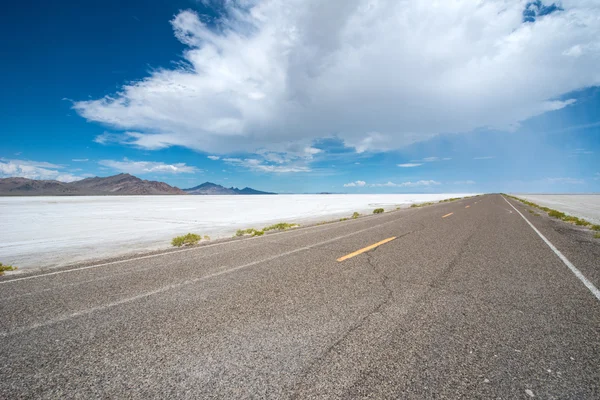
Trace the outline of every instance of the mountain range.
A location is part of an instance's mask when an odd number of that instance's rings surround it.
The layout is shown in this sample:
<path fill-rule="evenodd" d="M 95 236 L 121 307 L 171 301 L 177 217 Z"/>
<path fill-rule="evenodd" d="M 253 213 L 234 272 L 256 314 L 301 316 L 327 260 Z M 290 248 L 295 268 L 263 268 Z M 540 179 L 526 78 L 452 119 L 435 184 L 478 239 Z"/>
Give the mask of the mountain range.
<path fill-rule="evenodd" d="M 184 195 L 188 194 L 197 195 L 238 195 L 273 194 L 252 189 L 247 187 L 243 189 L 227 188 L 210 182 L 188 189 L 183 190 L 169 185 L 163 182 L 144 180 L 126 173 L 106 177 L 93 177 L 67 183 L 54 180 L 36 180 L 19 177 L 0 178 L 0 196 L 83 196 L 106 195 Z"/>
<path fill-rule="evenodd" d="M 193 188 L 183 189 L 183 191 L 189 194 L 196 195 L 259 195 L 276 194 L 274 193 L 260 191 L 247 187 L 240 189 L 233 187 L 229 188 L 210 182 L 206 182 Z"/>

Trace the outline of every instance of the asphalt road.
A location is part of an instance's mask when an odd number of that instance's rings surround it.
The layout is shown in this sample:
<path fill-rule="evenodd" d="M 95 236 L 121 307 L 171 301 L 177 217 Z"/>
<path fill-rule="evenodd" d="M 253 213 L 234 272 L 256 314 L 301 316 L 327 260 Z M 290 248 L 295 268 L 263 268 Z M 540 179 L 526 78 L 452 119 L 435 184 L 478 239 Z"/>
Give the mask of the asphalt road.
<path fill-rule="evenodd" d="M 600 300 L 592 291 L 600 286 L 600 243 L 588 230 L 527 212 L 527 207 L 510 199 L 516 210 L 500 195 L 488 195 L 424 208 L 404 210 L 349 221 L 84 268 L 76 268 L 27 276 L 10 276 L 0 279 L 0 398 L 163 398 L 279 398 L 405 398 L 600 399 Z M 587 286 L 518 213 L 518 209 L 587 280 Z M 360 249 L 393 237 L 397 238 L 341 262 L 337 260 Z"/>

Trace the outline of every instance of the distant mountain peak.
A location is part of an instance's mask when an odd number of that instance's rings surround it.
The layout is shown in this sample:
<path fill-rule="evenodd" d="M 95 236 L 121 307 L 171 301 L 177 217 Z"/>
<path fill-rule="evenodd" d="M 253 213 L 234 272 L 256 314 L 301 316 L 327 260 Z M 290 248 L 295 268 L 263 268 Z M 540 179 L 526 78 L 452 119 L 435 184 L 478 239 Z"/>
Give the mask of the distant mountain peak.
<path fill-rule="evenodd" d="M 23 178 L 10 178 L 0 179 L 0 196 L 36 196 L 85 195 L 182 195 L 187 194 L 178 188 L 169 185 L 163 182 L 143 180 L 137 177 L 127 173 L 122 173 L 116 175 L 105 177 L 92 177 L 69 183 L 46 180 L 34 180 Z"/>
<path fill-rule="evenodd" d="M 265 192 L 246 187 L 241 190 L 235 187 L 225 188 L 227 187 L 210 182 L 206 182 L 200 185 L 187 189 L 183 189 L 183 191 L 189 194 L 196 195 L 243 195 L 276 194 L 274 193 Z"/>

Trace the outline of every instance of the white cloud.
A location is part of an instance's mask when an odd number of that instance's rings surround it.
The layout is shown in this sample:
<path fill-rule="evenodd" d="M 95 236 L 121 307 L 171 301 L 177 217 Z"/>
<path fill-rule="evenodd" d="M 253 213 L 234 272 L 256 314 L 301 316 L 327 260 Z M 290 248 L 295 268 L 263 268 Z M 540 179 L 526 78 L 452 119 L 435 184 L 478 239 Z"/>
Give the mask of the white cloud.
<path fill-rule="evenodd" d="M 83 178 L 64 171 L 59 171 L 59 169 L 63 169 L 63 166 L 50 163 L 27 160 L 21 160 L 0 158 L 0 177 L 22 177 L 30 179 L 45 180 L 55 180 L 65 182 L 70 182 L 83 179 Z"/>
<path fill-rule="evenodd" d="M 407 168 L 413 167 L 417 167 L 423 165 L 420 163 L 406 163 L 402 164 L 397 164 L 398 167 Z"/>
<path fill-rule="evenodd" d="M 221 158 L 218 156 L 210 155 L 206 158 L 209 158 L 211 160 L 218 160 Z"/>
<path fill-rule="evenodd" d="M 244 159 L 236 158 L 224 158 L 223 161 L 231 165 L 242 167 L 250 170 L 258 172 L 277 173 L 289 173 L 306 172 L 310 172 L 311 170 L 308 166 L 302 165 L 295 165 L 291 164 L 283 165 L 276 165 L 266 164 L 261 160 L 249 158 Z"/>
<path fill-rule="evenodd" d="M 441 158 L 436 156 L 431 156 L 433 157 L 426 157 L 422 159 L 418 160 L 411 160 L 412 163 L 426 163 L 442 161 L 447 161 L 453 159 L 448 157 Z"/>
<path fill-rule="evenodd" d="M 547 178 L 543 180 L 546 182 L 552 184 L 585 184 L 585 180 L 581 179 L 565 177 L 566 178 Z"/>
<path fill-rule="evenodd" d="M 151 173 L 168 173 L 173 174 L 202 172 L 199 169 L 193 166 L 189 166 L 184 163 L 166 164 L 162 162 L 146 161 L 133 161 L 125 158 L 121 161 L 113 160 L 103 160 L 99 161 L 99 164 L 121 172 L 130 173 L 136 175 L 141 175 Z"/>
<path fill-rule="evenodd" d="M 472 159 L 477 160 L 484 160 L 493 159 L 496 157 L 494 156 L 482 156 L 478 157 L 475 157 Z"/>
<path fill-rule="evenodd" d="M 254 152 L 258 147 L 276 151 L 290 142 L 309 145 L 314 139 L 336 135 L 359 152 L 393 149 L 447 132 L 467 132 L 480 127 L 511 129 L 527 118 L 571 105 L 573 99 L 557 100 L 565 94 L 600 83 L 597 62 L 600 52 L 600 2 L 588 0 L 564 0 L 562 11 L 539 17 L 532 23 L 523 23 L 524 0 L 454 1 L 400 0 L 289 0 L 256 0 L 248 2 L 223 1 L 224 16 L 209 27 L 192 11 L 182 11 L 171 21 L 176 37 L 188 47 L 183 56 L 186 62 L 170 69 L 157 69 L 144 79 L 124 85 L 117 93 L 95 100 L 74 102 L 74 108 L 84 117 L 129 132 L 119 137 L 100 136 L 96 142 L 113 141 L 154 150 L 174 145 L 215 153 Z"/>
<path fill-rule="evenodd" d="M 426 186 L 439 185 L 442 183 L 432 180 L 418 180 L 420 181 L 412 182 L 394 183 L 390 181 L 386 183 L 380 184 L 371 184 L 368 186 L 375 187 L 411 187 Z"/>
<path fill-rule="evenodd" d="M 365 181 L 357 180 L 358 181 L 348 183 L 343 185 L 345 187 L 363 187 L 367 184 L 366 183 Z"/>

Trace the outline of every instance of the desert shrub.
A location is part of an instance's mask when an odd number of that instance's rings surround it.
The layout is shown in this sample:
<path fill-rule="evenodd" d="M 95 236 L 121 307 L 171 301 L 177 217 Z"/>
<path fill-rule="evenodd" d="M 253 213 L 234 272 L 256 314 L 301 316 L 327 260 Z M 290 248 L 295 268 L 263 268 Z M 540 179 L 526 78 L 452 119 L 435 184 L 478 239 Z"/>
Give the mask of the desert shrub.
<path fill-rule="evenodd" d="M 593 224 L 595 225 L 591 225 L 590 229 L 594 231 L 600 231 L 600 225 L 597 225 Z"/>
<path fill-rule="evenodd" d="M 300 226 L 297 224 L 292 224 L 288 223 L 282 222 L 263 228 L 263 231 L 278 230 L 285 230 Z"/>
<path fill-rule="evenodd" d="M 358 212 L 354 212 L 352 216 L 353 219 L 357 219 L 360 215 Z"/>
<path fill-rule="evenodd" d="M 176 247 L 180 247 L 185 246 L 198 244 L 197 243 L 201 240 L 201 236 L 196 234 L 188 233 L 188 234 L 181 236 L 176 237 L 172 239 L 172 245 Z"/>
<path fill-rule="evenodd" d="M 373 212 L 375 214 L 379 214 L 384 212 L 384 209 L 382 208 L 376 208 L 378 209 L 374 209 Z"/>
<path fill-rule="evenodd" d="M 1 263 L 0 264 L 0 277 L 2 274 L 3 276 L 5 271 L 13 271 L 18 269 L 17 267 L 9 265 L 5 265 Z"/>
<path fill-rule="evenodd" d="M 255 236 L 260 236 L 264 235 L 264 231 L 263 230 L 257 231 L 259 230 L 254 230 L 252 233 L 253 238 Z"/>
<path fill-rule="evenodd" d="M 440 203 L 450 202 L 462 199 L 460 198 L 448 198 L 450 199 L 445 199 L 438 202 Z"/>
<path fill-rule="evenodd" d="M 431 202 L 426 202 L 424 203 L 415 203 L 411 205 L 411 208 L 425 207 L 426 206 L 432 205 L 435 203 Z"/>
<path fill-rule="evenodd" d="M 594 238 L 600 239 L 600 233 L 595 233 L 594 236 Z"/>
<path fill-rule="evenodd" d="M 242 229 L 237 230 L 235 236 L 236 236 L 253 235 L 253 234 L 256 230 L 253 228 L 249 228 L 244 230 Z"/>
<path fill-rule="evenodd" d="M 549 216 L 552 217 L 560 219 L 564 219 L 566 216 L 567 215 L 563 213 L 556 210 L 550 210 L 548 213 Z"/>
<path fill-rule="evenodd" d="M 349 219 L 347 218 L 342 218 L 338 221 L 343 222 L 341 221 L 346 221 Z"/>

